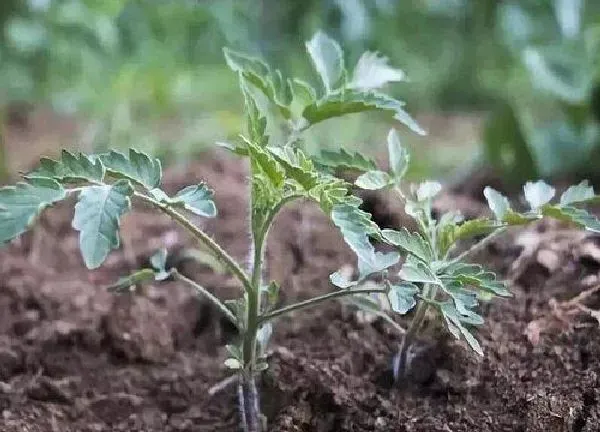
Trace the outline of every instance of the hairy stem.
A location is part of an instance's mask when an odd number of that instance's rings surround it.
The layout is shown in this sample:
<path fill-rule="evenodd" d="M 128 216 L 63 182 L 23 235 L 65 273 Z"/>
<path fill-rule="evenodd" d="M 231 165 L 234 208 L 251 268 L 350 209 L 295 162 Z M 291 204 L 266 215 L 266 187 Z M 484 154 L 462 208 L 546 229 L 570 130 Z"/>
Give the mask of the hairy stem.
<path fill-rule="evenodd" d="M 204 297 L 213 303 L 229 320 L 233 324 L 239 329 L 239 324 L 235 316 L 230 309 L 215 296 L 205 288 L 200 285 L 199 284 L 183 275 L 176 270 L 172 270 L 171 273 L 175 279 L 184 282 L 193 288 L 194 288 L 198 295 L 200 295 Z"/>
<path fill-rule="evenodd" d="M 491 233 L 480 241 L 476 243 L 468 249 L 463 252 L 449 262 L 448 265 L 451 265 L 463 261 L 467 257 L 481 250 L 486 246 L 490 244 L 490 242 L 500 235 L 507 231 L 507 227 L 503 226 Z"/>
<path fill-rule="evenodd" d="M 183 215 L 169 205 L 154 199 L 138 192 L 135 192 L 135 197 L 157 208 L 166 214 L 187 230 L 193 237 L 208 248 L 217 259 L 223 263 L 227 268 L 242 284 L 246 292 L 252 291 L 252 285 L 248 277 L 237 262 L 218 244 L 207 234 L 198 228 Z"/>
<path fill-rule="evenodd" d="M 385 293 L 388 291 L 383 288 L 374 288 L 372 289 L 366 289 L 344 290 L 337 291 L 312 298 L 274 310 L 261 316 L 260 321 L 261 323 L 266 322 L 282 315 L 292 312 L 292 311 L 314 306 L 331 299 L 358 294 Z"/>

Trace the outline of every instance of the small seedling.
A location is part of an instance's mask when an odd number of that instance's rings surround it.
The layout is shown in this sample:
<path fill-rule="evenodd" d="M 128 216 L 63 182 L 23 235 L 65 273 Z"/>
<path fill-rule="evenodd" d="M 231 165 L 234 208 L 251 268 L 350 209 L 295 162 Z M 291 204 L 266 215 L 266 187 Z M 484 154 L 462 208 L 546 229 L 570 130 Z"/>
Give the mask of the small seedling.
<path fill-rule="evenodd" d="M 78 196 L 72 226 L 79 232 L 80 246 L 85 264 L 91 269 L 99 267 L 111 251 L 119 246 L 119 220 L 136 202 L 149 206 L 167 215 L 184 228 L 240 282 L 241 298 L 225 301 L 195 281 L 166 266 L 166 253 L 162 251 L 151 259 L 152 269 L 144 269 L 118 281 L 111 289 L 120 293 L 149 280 L 162 280 L 171 277 L 191 286 L 202 296 L 212 302 L 239 331 L 240 343 L 227 346 L 230 356 L 224 363 L 238 375 L 239 408 L 243 431 L 255 432 L 263 429 L 255 378 L 268 367 L 266 354 L 274 320 L 282 315 L 340 297 L 374 293 L 389 294 L 390 287 L 363 288 L 352 286 L 297 303 L 281 307 L 278 300 L 279 286 L 274 282 L 263 282 L 264 252 L 270 228 L 279 211 L 288 203 L 300 199 L 315 201 L 339 230 L 350 248 L 356 253 L 361 269 L 368 274 L 383 270 L 399 258 L 399 254 L 383 255 L 375 251 L 370 238 L 382 238 L 381 232 L 368 214 L 359 208 L 361 200 L 352 194 L 353 185 L 334 175 L 338 168 L 369 171 L 362 179 L 371 183 L 390 181 L 384 173 L 374 172 L 375 164 L 367 158 L 343 151 L 326 153 L 321 157 L 307 155 L 302 149 L 301 135 L 305 130 L 328 119 L 354 113 L 372 111 L 387 113 L 419 134 L 424 134 L 417 124 L 403 109 L 403 103 L 378 91 L 383 85 L 403 79 L 403 72 L 390 66 L 386 57 L 369 52 L 362 55 L 351 76 L 346 70 L 342 51 L 339 45 L 320 31 L 305 45 L 322 85 L 319 91 L 298 78 L 285 79 L 279 70 L 273 70 L 260 60 L 226 49 L 225 58 L 230 68 L 238 74 L 247 114 L 247 130 L 236 143 L 224 145 L 250 161 L 250 210 L 251 258 L 247 269 L 233 258 L 206 233 L 195 225 L 188 215 L 215 218 L 217 211 L 210 188 L 204 183 L 189 186 L 170 196 L 160 188 L 162 173 L 160 161 L 134 149 L 125 154 L 114 151 L 95 155 L 73 154 L 64 150 L 59 160 L 42 159 L 39 168 L 27 174 L 22 183 L 0 189 L 0 242 L 7 242 L 25 232 L 42 210 L 71 196 Z M 284 140 L 278 141 L 267 133 L 267 117 L 272 130 L 276 121 L 285 129 Z M 397 310 L 403 310 L 402 295 L 415 286 L 405 283 L 396 297 L 390 296 Z M 399 177 L 404 168 L 403 153 L 395 155 L 394 173 Z"/>
<path fill-rule="evenodd" d="M 405 211 L 416 223 L 419 231 L 411 232 L 405 228 L 398 230 L 384 229 L 380 231 L 381 239 L 406 257 L 399 272 L 393 273 L 390 268 L 398 262 L 398 253 L 378 254 L 374 266 L 359 260 L 358 279 L 351 280 L 338 271 L 331 276 L 332 283 L 343 289 L 357 289 L 364 285 L 368 278 L 376 275 L 385 294 L 364 294 L 346 299 L 366 311 L 381 316 L 398 327 L 392 317 L 394 313 L 402 315 L 414 311 L 408 330 L 399 329 L 405 335 L 399 351 L 394 360 L 393 369 L 395 380 L 402 380 L 410 374 L 416 339 L 428 310 L 432 310 L 450 333 L 458 339 L 463 338 L 478 355 L 484 354 L 470 327 L 482 325 L 485 319 L 476 312 L 478 302 L 511 295 L 503 281 L 497 279 L 496 275 L 479 265 L 468 263 L 468 258 L 510 227 L 524 225 L 548 217 L 564 221 L 593 232 L 600 232 L 600 221 L 582 207 L 600 200 L 586 180 L 568 188 L 556 202 L 552 203 L 556 190 L 543 181 L 527 182 L 524 187 L 524 197 L 529 210 L 522 212 L 514 211 L 506 197 L 490 187 L 486 187 L 483 192 L 494 217 L 465 220 L 459 213 L 448 212 L 435 219 L 432 212 L 432 200 L 443 188 L 438 182 L 427 181 L 404 190 L 401 181 L 409 162 L 409 154 L 401 145 L 396 133 L 393 129 L 388 136 L 389 169 L 385 171 L 375 170 L 367 171 L 358 177 L 355 184 L 364 189 L 373 190 L 389 188 L 405 203 Z M 461 253 L 456 253 L 464 241 L 472 241 L 472 246 Z M 368 281 L 370 287 L 374 282 Z"/>

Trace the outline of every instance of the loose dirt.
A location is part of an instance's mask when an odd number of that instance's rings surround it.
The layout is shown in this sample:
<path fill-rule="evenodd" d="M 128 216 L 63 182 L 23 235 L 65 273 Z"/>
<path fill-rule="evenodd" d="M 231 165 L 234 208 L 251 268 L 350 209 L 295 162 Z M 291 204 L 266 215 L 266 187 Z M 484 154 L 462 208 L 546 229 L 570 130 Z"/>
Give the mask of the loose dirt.
<path fill-rule="evenodd" d="M 449 339 L 420 361 L 420 385 L 393 386 L 388 369 L 401 337 L 380 321 L 365 320 L 349 307 L 333 302 L 277 321 L 267 373 L 262 381 L 262 403 L 272 431 L 348 432 L 353 431 L 532 431 L 559 431 L 588 432 L 600 430 L 600 341 L 599 322 L 600 296 L 594 289 L 600 282 L 600 239 L 552 223 L 515 233 L 484 251 L 477 259 L 511 280 L 512 299 L 496 301 L 481 308 L 487 323 L 476 333 L 487 355 L 479 359 L 460 343 Z M 211 265 L 184 258 L 195 245 L 168 220 L 143 208 L 124 218 L 122 246 L 99 271 L 89 272 L 83 266 L 70 224 L 71 204 L 51 209 L 33 231 L 0 252 L 0 430 L 8 432 L 195 431 L 238 431 L 234 389 L 229 388 L 212 397 L 208 390 L 227 376 L 225 344 L 236 336 L 213 309 L 197 300 L 188 288 L 173 282 L 148 287 L 136 294 L 113 296 L 102 287 L 133 269 L 145 265 L 155 249 L 166 243 L 181 271 L 224 298 L 234 298 L 240 289 L 230 276 L 214 273 Z M 353 259 L 337 232 L 313 205 L 302 203 L 285 210 L 278 219 L 269 242 L 268 276 L 282 284 L 282 303 L 329 291 L 328 275 Z M 166 187 L 171 191 L 202 179 L 215 187 L 219 218 L 197 221 L 242 262 L 247 258 L 245 166 L 221 153 L 211 153 L 199 161 L 167 172 Z M 389 225 L 399 220 L 384 209 L 395 208 L 373 197 L 368 206 Z M 444 206 L 459 202 L 447 197 Z"/>

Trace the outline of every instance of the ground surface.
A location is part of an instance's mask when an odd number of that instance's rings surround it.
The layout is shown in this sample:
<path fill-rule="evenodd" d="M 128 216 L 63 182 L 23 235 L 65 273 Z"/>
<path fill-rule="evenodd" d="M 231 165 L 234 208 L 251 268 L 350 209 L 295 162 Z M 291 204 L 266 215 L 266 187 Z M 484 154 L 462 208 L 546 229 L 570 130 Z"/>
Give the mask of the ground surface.
<path fill-rule="evenodd" d="M 386 324 L 364 321 L 353 311 L 337 303 L 280 320 L 276 326 L 269 371 L 263 381 L 263 403 L 271 431 L 345 432 L 350 431 L 600 431 L 600 332 L 592 311 L 600 306 L 600 296 L 594 292 L 600 269 L 600 239 L 552 225 L 543 225 L 492 246 L 478 258 L 512 280 L 513 298 L 485 306 L 486 325 L 477 333 L 487 356 L 480 360 L 454 341 L 439 349 L 435 367 L 423 359 L 422 371 L 434 371 L 426 383 L 406 389 L 391 386 L 387 368 L 400 339 Z M 50 210 L 40 227 L 0 253 L 0 430 L 8 432 L 71 431 L 237 431 L 234 390 L 230 389 L 211 397 L 208 390 L 228 374 L 223 365 L 226 342 L 233 336 L 212 309 L 199 303 L 188 289 L 171 282 L 146 289 L 137 296 L 111 296 L 101 287 L 145 262 L 154 249 L 166 243 L 173 252 L 191 244 L 169 221 L 141 210 L 123 220 L 123 250 L 113 253 L 102 269 L 91 273 L 83 268 L 75 235 L 70 228 L 71 205 Z M 337 233 L 314 207 L 304 204 L 286 210 L 277 221 L 269 243 L 269 276 L 282 284 L 283 303 L 330 290 L 327 275 L 353 260 Z M 220 215 L 216 220 L 199 222 L 237 258 L 245 260 L 247 241 L 244 207 L 245 170 L 242 165 L 219 154 L 166 175 L 169 191 L 202 179 L 214 186 Z M 236 296 L 237 287 L 230 277 L 213 274 L 209 266 L 184 261 L 181 270 L 225 298 Z M 369 200 L 376 213 L 384 213 L 384 204 Z"/>

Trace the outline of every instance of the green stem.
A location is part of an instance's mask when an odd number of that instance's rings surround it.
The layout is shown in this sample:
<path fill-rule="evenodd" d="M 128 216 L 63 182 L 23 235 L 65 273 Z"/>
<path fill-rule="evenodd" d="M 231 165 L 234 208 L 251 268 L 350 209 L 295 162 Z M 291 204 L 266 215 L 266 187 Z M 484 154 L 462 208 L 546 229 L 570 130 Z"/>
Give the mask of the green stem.
<path fill-rule="evenodd" d="M 10 175 L 8 164 L 8 157 L 6 149 L 5 136 L 5 131 L 6 109 L 0 106 L 0 182 L 4 182 L 9 179 Z"/>
<path fill-rule="evenodd" d="M 266 322 L 282 315 L 301 309 L 314 306 L 320 303 L 331 299 L 353 295 L 360 294 L 386 293 L 388 289 L 380 288 L 375 288 L 371 289 L 360 289 L 336 291 L 309 299 L 293 304 L 284 307 L 265 314 L 260 317 L 260 323 Z"/>
<path fill-rule="evenodd" d="M 480 241 L 476 243 L 468 249 L 463 252 L 459 255 L 448 262 L 448 266 L 455 264 L 462 261 L 467 257 L 481 250 L 490 243 L 493 239 L 507 231 L 507 227 L 505 226 L 499 228 Z"/>
<path fill-rule="evenodd" d="M 154 199 L 138 192 L 134 192 L 134 196 L 147 203 L 157 208 L 166 214 L 187 230 L 193 237 L 208 248 L 218 260 L 222 262 L 227 268 L 242 284 L 246 292 L 252 291 L 252 285 L 248 277 L 236 261 L 218 244 L 207 234 L 198 228 L 183 215 L 169 205 Z"/>
<path fill-rule="evenodd" d="M 197 293 L 198 294 L 206 298 L 214 304 L 230 321 L 233 324 L 239 329 L 239 324 L 235 316 L 230 309 L 215 296 L 209 291 L 194 281 L 188 278 L 180 273 L 175 269 L 170 272 L 175 278 L 177 280 L 184 282 L 193 288 L 194 288 Z"/>

